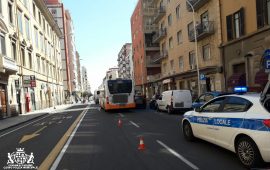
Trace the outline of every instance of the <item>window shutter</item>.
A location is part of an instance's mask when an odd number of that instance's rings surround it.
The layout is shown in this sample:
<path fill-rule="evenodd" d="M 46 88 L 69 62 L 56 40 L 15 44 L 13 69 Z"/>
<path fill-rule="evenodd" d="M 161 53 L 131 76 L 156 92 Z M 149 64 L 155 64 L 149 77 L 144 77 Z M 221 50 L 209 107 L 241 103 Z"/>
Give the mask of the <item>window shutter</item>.
<path fill-rule="evenodd" d="M 263 1 L 261 0 L 256 0 L 256 7 L 257 21 L 257 28 L 260 28 L 264 26 L 264 14 Z"/>
<path fill-rule="evenodd" d="M 229 16 L 226 16 L 227 31 L 227 37 L 228 41 L 233 39 L 233 34 L 232 19 L 232 15 L 227 15 Z"/>
<path fill-rule="evenodd" d="M 240 14 L 240 36 L 243 36 L 245 33 L 245 23 L 244 12 L 244 8 L 241 8 L 239 12 Z"/>

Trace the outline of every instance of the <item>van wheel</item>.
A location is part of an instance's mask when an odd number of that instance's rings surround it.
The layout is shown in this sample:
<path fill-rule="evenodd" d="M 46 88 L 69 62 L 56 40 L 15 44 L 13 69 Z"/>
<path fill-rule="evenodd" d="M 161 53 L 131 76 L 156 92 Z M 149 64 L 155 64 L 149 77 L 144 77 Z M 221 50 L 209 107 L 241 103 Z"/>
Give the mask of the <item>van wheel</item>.
<path fill-rule="evenodd" d="M 257 166 L 261 164 L 263 162 L 258 148 L 254 141 L 251 139 L 247 137 L 243 137 L 239 139 L 236 144 L 236 152 L 239 159 L 244 166 L 248 167 L 248 168 Z"/>
<path fill-rule="evenodd" d="M 190 141 L 194 141 L 195 139 L 195 137 L 194 137 L 192 129 L 190 123 L 189 123 L 186 121 L 185 121 L 182 128 L 183 128 L 183 133 L 186 140 Z"/>

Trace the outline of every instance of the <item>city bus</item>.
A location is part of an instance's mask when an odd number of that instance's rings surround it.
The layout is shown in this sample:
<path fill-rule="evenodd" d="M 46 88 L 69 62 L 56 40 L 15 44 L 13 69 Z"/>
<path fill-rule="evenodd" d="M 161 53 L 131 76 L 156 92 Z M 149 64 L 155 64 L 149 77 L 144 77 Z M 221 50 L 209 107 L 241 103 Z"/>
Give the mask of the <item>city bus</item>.
<path fill-rule="evenodd" d="M 134 100 L 134 88 L 133 81 L 130 79 L 122 79 L 118 78 L 116 79 L 105 79 L 103 82 L 103 89 L 100 90 L 100 107 L 106 111 L 120 109 L 131 109 L 136 107 Z"/>

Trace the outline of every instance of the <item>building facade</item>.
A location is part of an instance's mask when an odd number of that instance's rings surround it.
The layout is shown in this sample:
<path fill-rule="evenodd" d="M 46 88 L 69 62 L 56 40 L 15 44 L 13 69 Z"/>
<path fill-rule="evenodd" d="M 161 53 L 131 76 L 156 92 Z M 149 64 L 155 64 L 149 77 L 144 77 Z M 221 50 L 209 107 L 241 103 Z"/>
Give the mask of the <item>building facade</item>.
<path fill-rule="evenodd" d="M 132 58 L 132 47 L 131 43 L 127 43 L 124 45 L 123 46 L 118 55 L 118 60 L 117 58 L 118 63 L 119 73 L 119 78 L 131 79 L 133 78 L 132 74 L 133 72 L 133 68 L 132 63 L 133 65 Z"/>
<path fill-rule="evenodd" d="M 78 92 L 81 93 L 82 91 L 82 81 L 81 68 L 80 59 L 81 61 L 79 53 L 78 52 L 77 50 L 76 52 L 76 58 L 77 72 L 78 87 Z"/>
<path fill-rule="evenodd" d="M 156 61 L 159 56 L 158 52 L 159 52 L 159 43 L 153 43 L 152 39 L 153 37 L 153 33 L 157 28 L 156 24 L 152 24 L 156 10 L 152 4 L 152 0 L 139 0 L 137 4 L 131 17 L 131 23 L 132 45 L 133 61 L 134 71 L 134 75 L 136 90 L 140 90 L 144 94 L 148 96 L 152 95 L 155 90 L 151 88 L 154 82 L 160 78 L 160 61 Z"/>
<path fill-rule="evenodd" d="M 62 70 L 62 74 L 64 87 L 65 97 L 65 103 L 68 103 L 70 100 L 70 96 L 72 92 L 71 89 L 70 66 L 69 68 L 70 63 L 69 61 L 68 46 L 67 39 L 69 35 L 69 33 L 67 33 L 66 22 L 67 19 L 66 18 L 65 9 L 63 3 L 62 4 L 60 0 L 47 0 L 45 1 L 48 8 L 52 14 L 61 31 L 63 35 L 60 37 L 61 47 L 61 52 Z"/>
<path fill-rule="evenodd" d="M 235 1 L 231 0 L 221 0 L 222 37 L 223 41 L 221 48 L 224 59 L 225 81 L 227 90 L 230 91 L 236 86 L 248 86 L 250 91 L 261 92 L 268 80 L 268 74 L 264 73 L 263 60 L 263 54 L 265 50 L 270 48 L 270 0 L 251 0 L 247 1 L 243 0 L 239 0 Z"/>
<path fill-rule="evenodd" d="M 61 64 L 61 56 L 60 41 L 59 39 L 62 35 L 61 31 L 54 20 L 44 1 L 32 0 L 27 1 L 1 1 L 1 11 L 2 13 L 0 18 L 1 34 L 1 83 L 0 87 L 1 99 L 1 117 L 6 117 L 18 114 L 62 104 L 64 95 L 63 88 L 63 80 L 61 74 L 62 65 Z"/>

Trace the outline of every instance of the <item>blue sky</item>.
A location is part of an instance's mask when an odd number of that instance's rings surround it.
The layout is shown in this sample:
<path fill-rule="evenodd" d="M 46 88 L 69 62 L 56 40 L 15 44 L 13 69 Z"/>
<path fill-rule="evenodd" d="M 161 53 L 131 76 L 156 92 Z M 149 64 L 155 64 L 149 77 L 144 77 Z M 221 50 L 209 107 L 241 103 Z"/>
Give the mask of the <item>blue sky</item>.
<path fill-rule="evenodd" d="M 66 9 L 70 11 L 74 26 L 75 36 L 76 48 L 80 55 L 81 59 L 81 65 L 86 67 L 88 72 L 88 76 L 90 83 L 92 92 L 101 84 L 106 72 L 110 67 L 117 66 L 117 56 L 123 45 L 128 42 L 131 42 L 131 37 L 130 18 L 138 0 L 99 0 L 95 1 L 91 0 L 62 0 Z"/>

